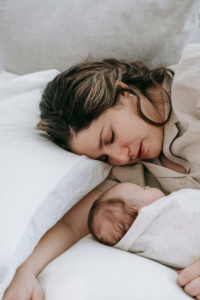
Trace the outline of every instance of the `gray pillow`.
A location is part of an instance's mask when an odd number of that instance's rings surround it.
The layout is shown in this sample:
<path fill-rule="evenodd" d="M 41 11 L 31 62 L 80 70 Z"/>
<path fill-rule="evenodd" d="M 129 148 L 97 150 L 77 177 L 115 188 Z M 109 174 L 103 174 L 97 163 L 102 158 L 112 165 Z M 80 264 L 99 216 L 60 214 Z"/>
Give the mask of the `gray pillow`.
<path fill-rule="evenodd" d="M 199 0 L 122 0 L 100 0 L 22 0 L 0 0 L 0 63 L 5 70 L 18 74 L 23 74 L 46 69 L 55 68 L 61 71 L 76 63 L 84 61 L 90 54 L 93 59 L 101 59 L 109 57 L 114 57 L 131 61 L 141 61 L 150 66 L 167 65 L 177 63 L 184 47 L 190 43 L 199 42 L 199 23 L 198 6 Z"/>

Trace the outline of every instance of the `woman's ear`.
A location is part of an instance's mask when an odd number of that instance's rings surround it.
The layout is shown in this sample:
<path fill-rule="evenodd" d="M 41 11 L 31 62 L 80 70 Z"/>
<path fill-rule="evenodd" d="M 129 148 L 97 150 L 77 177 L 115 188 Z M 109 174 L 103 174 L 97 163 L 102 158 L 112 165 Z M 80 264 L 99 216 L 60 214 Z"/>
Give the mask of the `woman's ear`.
<path fill-rule="evenodd" d="M 125 97 L 127 98 L 130 97 L 136 98 L 136 96 L 129 93 L 130 92 L 122 91 L 121 94 Z M 125 88 L 129 88 L 126 84 L 120 81 L 116 81 L 116 86 L 118 87 Z"/>
<path fill-rule="evenodd" d="M 128 88 L 128 86 L 124 83 L 120 81 L 116 81 L 116 86 L 119 88 Z M 123 96 L 127 98 L 129 95 L 129 93 L 125 91 L 121 91 L 120 94 L 124 95 Z"/>
<path fill-rule="evenodd" d="M 115 81 L 116 87 L 120 87 L 118 88 L 122 87 L 127 88 L 125 87 L 129 88 L 127 87 L 129 86 L 124 83 L 120 81 L 116 80 Z"/>
<path fill-rule="evenodd" d="M 124 88 L 128 88 L 128 86 L 124 83 L 120 81 L 117 81 L 116 79 L 116 86 L 119 87 Z"/>

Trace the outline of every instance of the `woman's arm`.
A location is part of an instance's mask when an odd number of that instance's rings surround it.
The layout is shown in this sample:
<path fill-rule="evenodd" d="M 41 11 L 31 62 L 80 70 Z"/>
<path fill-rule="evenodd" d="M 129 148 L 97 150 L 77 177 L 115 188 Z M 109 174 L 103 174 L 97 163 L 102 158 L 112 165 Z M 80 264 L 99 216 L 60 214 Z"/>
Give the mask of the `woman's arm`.
<path fill-rule="evenodd" d="M 29 257 L 18 269 L 13 279 L 4 296 L 3 300 L 40 300 L 44 299 L 42 291 L 36 279 L 37 276 L 47 264 L 64 252 L 89 233 L 87 223 L 88 213 L 93 202 L 100 196 L 101 192 L 97 190 L 93 190 L 88 194 L 67 213 L 64 216 L 61 220 L 44 235 Z"/>
<path fill-rule="evenodd" d="M 24 264 L 28 265 L 34 271 L 35 277 L 39 274 L 44 267 L 54 259 L 64 252 L 89 233 L 87 222 L 88 214 L 93 202 L 98 198 L 101 192 L 97 190 L 93 190 L 88 194 L 67 213 L 64 216 L 61 220 L 44 235 L 34 250 L 34 251 Z"/>

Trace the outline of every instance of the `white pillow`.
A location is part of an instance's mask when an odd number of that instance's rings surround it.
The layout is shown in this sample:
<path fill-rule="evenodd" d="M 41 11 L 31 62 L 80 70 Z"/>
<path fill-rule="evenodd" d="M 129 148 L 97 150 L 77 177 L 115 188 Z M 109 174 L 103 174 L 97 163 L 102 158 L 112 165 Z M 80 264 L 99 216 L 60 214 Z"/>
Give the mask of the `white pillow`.
<path fill-rule="evenodd" d="M 17 76 L 4 72 L 0 76 L 0 300 L 5 290 L 10 283 L 18 266 L 22 264 L 30 254 L 44 233 L 50 228 L 73 206 L 85 195 L 107 177 L 110 170 L 111 166 L 102 162 L 91 160 L 84 156 L 80 156 L 67 152 L 51 142 L 45 135 L 37 132 L 35 127 L 39 119 L 39 103 L 41 96 L 41 91 L 49 81 L 53 79 L 59 72 L 56 69 L 47 71 L 35 73 L 24 76 Z"/>
<path fill-rule="evenodd" d="M 188 300 L 193 298 L 186 295 L 176 282 L 177 272 L 172 269 L 151 260 L 127 252 L 103 245 L 97 242 L 89 235 L 83 239 L 44 268 L 38 277 L 40 283 L 45 293 L 45 300 L 67 300 L 138 300 Z"/>

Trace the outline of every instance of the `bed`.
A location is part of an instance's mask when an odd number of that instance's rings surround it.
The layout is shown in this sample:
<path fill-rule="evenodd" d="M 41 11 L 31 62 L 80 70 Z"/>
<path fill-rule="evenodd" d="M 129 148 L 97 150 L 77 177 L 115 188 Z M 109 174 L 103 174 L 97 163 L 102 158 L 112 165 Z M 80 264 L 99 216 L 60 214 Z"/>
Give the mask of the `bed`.
<path fill-rule="evenodd" d="M 170 1 L 154 0 L 96 1 L 42 0 L 0 0 L 0 64 L 3 70 L 0 75 L 0 245 L 0 300 L 13 277 L 16 270 L 31 253 L 43 234 L 57 222 L 63 215 L 85 195 L 106 178 L 111 168 L 108 164 L 90 159 L 67 152 L 53 144 L 45 134 L 36 131 L 35 126 L 39 118 L 38 105 L 43 87 L 60 72 L 74 64 L 89 59 L 102 59 L 108 57 L 114 57 L 131 61 L 142 61 L 151 67 L 177 64 L 183 49 L 187 44 L 199 42 L 199 1 L 195 0 Z M 144 258 L 99 244 L 89 235 L 49 264 L 39 275 L 38 279 L 44 291 L 46 300 L 59 299 L 81 300 L 122 299 L 152 299 L 181 300 L 190 299 L 176 283 L 177 274 L 175 270 Z"/>

